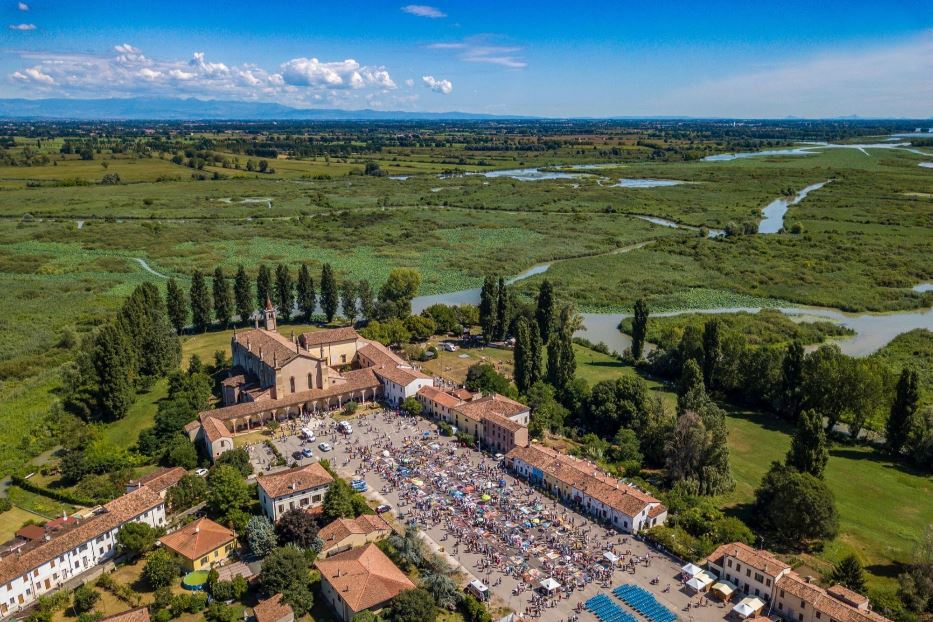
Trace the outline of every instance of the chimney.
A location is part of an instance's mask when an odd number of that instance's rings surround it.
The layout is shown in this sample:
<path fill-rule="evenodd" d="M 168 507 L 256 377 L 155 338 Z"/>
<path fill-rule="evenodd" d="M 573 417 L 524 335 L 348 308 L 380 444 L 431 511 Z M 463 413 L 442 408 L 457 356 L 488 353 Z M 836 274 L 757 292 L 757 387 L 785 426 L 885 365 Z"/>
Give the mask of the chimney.
<path fill-rule="evenodd" d="M 196 534 L 199 533 L 200 527 L 198 526 L 196 526 L 194 530 L 195 535 Z"/>

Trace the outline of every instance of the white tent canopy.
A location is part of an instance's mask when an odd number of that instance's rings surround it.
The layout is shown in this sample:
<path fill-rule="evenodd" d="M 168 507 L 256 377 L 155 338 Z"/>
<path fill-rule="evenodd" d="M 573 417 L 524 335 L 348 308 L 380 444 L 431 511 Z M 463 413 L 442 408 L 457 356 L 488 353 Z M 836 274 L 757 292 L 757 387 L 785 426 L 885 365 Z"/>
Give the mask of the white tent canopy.
<path fill-rule="evenodd" d="M 757 597 L 746 597 L 735 606 L 732 610 L 743 618 L 747 618 L 759 612 L 763 608 L 765 603 Z"/>
<path fill-rule="evenodd" d="M 680 569 L 681 571 L 690 577 L 694 577 L 702 571 L 702 568 L 692 563 L 688 563 Z"/>
<path fill-rule="evenodd" d="M 604 551 L 603 554 L 604 559 L 608 561 L 613 564 L 614 564 L 618 561 L 618 557 L 610 551 Z"/>
<path fill-rule="evenodd" d="M 551 592 L 561 587 L 561 584 L 551 577 L 546 578 L 539 583 L 541 587 L 548 592 Z"/>
<path fill-rule="evenodd" d="M 716 580 L 716 576 L 709 572 L 701 570 L 696 576 L 687 581 L 687 585 L 692 589 L 697 592 L 704 590 Z"/>

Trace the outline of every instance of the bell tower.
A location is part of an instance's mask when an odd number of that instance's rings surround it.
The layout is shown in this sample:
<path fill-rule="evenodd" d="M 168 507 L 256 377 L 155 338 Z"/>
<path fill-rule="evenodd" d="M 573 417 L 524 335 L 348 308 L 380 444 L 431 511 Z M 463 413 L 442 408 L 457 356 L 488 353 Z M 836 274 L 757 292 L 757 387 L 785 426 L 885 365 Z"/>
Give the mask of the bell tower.
<path fill-rule="evenodd" d="M 267 297 L 263 312 L 265 325 L 265 329 L 268 331 L 276 331 L 276 324 L 275 311 L 270 298 Z"/>

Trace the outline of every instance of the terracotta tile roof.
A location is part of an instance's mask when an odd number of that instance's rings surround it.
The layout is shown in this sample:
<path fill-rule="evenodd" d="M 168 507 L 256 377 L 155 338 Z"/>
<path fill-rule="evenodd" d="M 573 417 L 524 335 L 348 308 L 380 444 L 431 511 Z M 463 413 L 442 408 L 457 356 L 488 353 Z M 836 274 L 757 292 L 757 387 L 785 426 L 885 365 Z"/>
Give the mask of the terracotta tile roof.
<path fill-rule="evenodd" d="M 171 468 L 161 468 L 136 480 L 130 481 L 126 486 L 135 488 L 144 485 L 156 492 L 161 492 L 176 484 L 187 472 L 183 467 L 173 467 Z"/>
<path fill-rule="evenodd" d="M 277 400 L 265 400 L 257 402 L 245 402 L 233 405 L 200 412 L 199 417 L 203 425 L 207 418 L 212 418 L 222 421 L 248 416 L 280 408 L 299 405 L 317 400 L 339 396 L 366 389 L 378 389 L 380 384 L 371 368 L 349 371 L 342 375 L 344 382 L 336 383 L 322 389 L 313 389 L 294 393 Z"/>
<path fill-rule="evenodd" d="M 498 394 L 494 394 L 463 403 L 457 407 L 457 411 L 467 417 L 476 421 L 481 421 L 483 417 L 492 414 L 496 414 L 506 418 L 510 418 L 520 414 L 529 410 L 529 407 L 516 401 Z"/>
<path fill-rule="evenodd" d="M 218 418 L 211 416 L 206 416 L 202 418 L 201 422 L 205 435 L 210 443 L 212 443 L 222 438 L 232 438 L 232 434 Z"/>
<path fill-rule="evenodd" d="M 524 427 L 520 422 L 514 421 L 496 413 L 484 413 L 481 420 L 485 423 L 490 423 L 506 429 L 512 432 L 514 432 Z"/>
<path fill-rule="evenodd" d="M 838 599 L 857 607 L 863 607 L 869 604 L 869 598 L 850 589 L 840 584 L 836 584 L 827 589 L 827 593 Z"/>
<path fill-rule="evenodd" d="M 240 346 L 246 349 L 253 355 L 272 368 L 279 369 L 299 357 L 316 358 L 306 350 L 277 332 L 263 329 L 254 329 L 243 332 L 235 333 L 234 339 Z"/>
<path fill-rule="evenodd" d="M 426 386 L 419 389 L 418 394 L 427 400 L 448 408 L 453 408 L 461 404 L 461 400 L 447 392 L 431 386 Z"/>
<path fill-rule="evenodd" d="M 777 588 L 807 603 L 815 610 L 827 616 L 836 622 L 890 622 L 887 618 L 866 608 L 859 608 L 848 604 L 834 597 L 823 588 L 813 583 L 809 583 L 797 573 L 791 571 L 776 581 Z M 789 603 L 793 607 L 797 610 L 799 603 Z"/>
<path fill-rule="evenodd" d="M 184 428 L 185 432 L 190 434 L 191 432 L 196 430 L 201 427 L 201 422 L 197 420 L 194 420 L 185 425 Z"/>
<path fill-rule="evenodd" d="M 253 608 L 253 612 L 256 622 L 278 622 L 289 616 L 294 616 L 291 606 L 286 603 L 282 600 L 282 594 L 277 594 L 266 600 L 262 601 Z"/>
<path fill-rule="evenodd" d="M 623 482 L 600 471 L 596 465 L 587 461 L 567 455 L 547 447 L 535 444 L 528 447 L 516 447 L 507 454 L 510 459 L 518 459 L 540 470 L 561 482 L 612 508 L 633 518 L 655 504 L 660 504 L 659 500 Z"/>
<path fill-rule="evenodd" d="M 347 551 L 326 559 L 318 559 L 315 563 L 323 578 L 328 582 L 354 613 L 377 606 L 393 598 L 402 592 L 415 588 L 414 584 L 374 544 L 370 543 L 363 547 Z"/>
<path fill-rule="evenodd" d="M 351 327 L 343 327 L 339 328 L 329 329 L 302 333 L 299 340 L 306 349 L 337 343 L 356 340 L 360 338 L 357 332 Z"/>
<path fill-rule="evenodd" d="M 393 365 L 408 365 L 404 360 L 385 346 L 378 342 L 366 340 L 366 345 L 358 349 L 358 354 L 371 361 L 375 366 L 382 365 L 390 366 Z"/>
<path fill-rule="evenodd" d="M 242 385 L 246 383 L 247 379 L 245 374 L 241 373 L 235 373 L 222 380 L 221 384 L 224 386 L 228 386 L 232 387 Z"/>
<path fill-rule="evenodd" d="M 148 608 L 144 606 L 129 610 L 125 612 L 113 615 L 102 619 L 101 622 L 150 622 L 150 618 Z"/>
<path fill-rule="evenodd" d="M 21 528 L 15 532 L 15 536 L 28 540 L 39 540 L 44 538 L 46 534 L 46 528 L 43 526 L 30 524 Z"/>
<path fill-rule="evenodd" d="M 400 386 L 407 386 L 419 379 L 428 379 L 432 378 L 410 367 L 402 367 L 386 365 L 387 366 L 378 366 L 370 368 L 379 377 L 390 381 Z"/>
<path fill-rule="evenodd" d="M 780 573 L 790 569 L 789 565 L 774 557 L 769 551 L 759 550 L 741 542 L 722 544 L 708 556 L 707 560 L 721 567 L 725 566 L 723 558 L 726 554 L 744 564 L 772 577 L 777 577 Z"/>
<path fill-rule="evenodd" d="M 391 530 L 390 526 L 381 517 L 373 515 L 362 515 L 354 519 L 339 518 L 333 521 L 324 527 L 319 531 L 318 535 L 326 544 L 339 542 L 351 535 L 364 535 L 379 531 L 387 531 Z"/>
<path fill-rule="evenodd" d="M 648 518 L 654 518 L 658 516 L 667 511 L 666 507 L 662 505 L 658 505 L 651 508 L 648 513 Z"/>
<path fill-rule="evenodd" d="M 161 538 L 160 542 L 166 547 L 190 560 L 195 560 L 234 540 L 235 536 L 233 531 L 207 518 L 201 518 Z"/>
<path fill-rule="evenodd" d="M 453 391 L 452 394 L 456 397 L 462 400 L 467 401 L 471 400 L 474 394 L 465 388 L 460 388 Z"/>
<path fill-rule="evenodd" d="M 53 538 L 27 544 L 19 549 L 19 553 L 0 559 L 0 584 L 6 583 L 79 546 L 99 536 L 119 527 L 142 514 L 164 503 L 161 496 L 146 486 L 109 502 L 89 518 L 82 520 L 74 519 L 68 526 L 50 534 Z"/>
<path fill-rule="evenodd" d="M 331 474 L 318 463 L 314 462 L 308 465 L 269 475 L 258 477 L 258 484 L 266 493 L 272 499 L 285 495 L 307 490 L 330 484 L 333 480 Z"/>

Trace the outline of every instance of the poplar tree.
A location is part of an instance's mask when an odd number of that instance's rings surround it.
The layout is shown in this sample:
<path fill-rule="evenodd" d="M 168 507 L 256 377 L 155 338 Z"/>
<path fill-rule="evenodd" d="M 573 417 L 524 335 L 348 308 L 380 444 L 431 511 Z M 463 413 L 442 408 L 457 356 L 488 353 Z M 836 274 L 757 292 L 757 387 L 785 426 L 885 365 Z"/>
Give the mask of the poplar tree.
<path fill-rule="evenodd" d="M 233 298 L 230 285 L 226 279 L 220 266 L 217 266 L 214 271 L 212 287 L 214 315 L 219 324 L 225 328 L 229 323 L 234 310 L 233 307 Z"/>
<path fill-rule="evenodd" d="M 496 331 L 496 305 L 498 297 L 496 283 L 493 276 L 486 276 L 482 287 L 479 308 L 479 321 L 485 338 L 488 341 L 493 339 Z"/>
<path fill-rule="evenodd" d="M 529 352 L 529 356 L 526 363 L 529 382 L 529 387 L 544 379 L 544 373 L 542 368 L 544 355 L 544 346 L 538 328 L 537 322 L 529 322 L 529 329 L 530 343 Z"/>
<path fill-rule="evenodd" d="M 357 306 L 357 287 L 353 282 L 348 280 L 341 285 L 340 294 L 342 311 L 344 316 L 353 323 L 358 315 Z"/>
<path fill-rule="evenodd" d="M 294 305 L 294 283 L 291 276 L 289 268 L 284 264 L 280 264 L 276 267 L 275 274 L 275 285 L 276 301 L 278 305 L 279 312 L 285 320 L 290 319 Z"/>
<path fill-rule="evenodd" d="M 97 379 L 94 395 L 100 418 L 107 421 L 112 421 L 123 418 L 134 400 L 135 394 L 134 390 L 133 363 L 128 355 L 129 345 L 125 336 L 114 323 L 110 323 L 102 327 L 95 338 L 92 361 Z"/>
<path fill-rule="evenodd" d="M 649 309 L 644 299 L 639 298 L 635 303 L 632 324 L 632 356 L 637 361 L 641 359 L 643 352 L 645 340 L 647 332 L 649 313 Z"/>
<path fill-rule="evenodd" d="M 375 293 L 370 283 L 364 279 L 359 282 L 357 286 L 357 294 L 359 306 L 359 311 L 365 320 L 372 320 L 375 312 Z"/>
<path fill-rule="evenodd" d="M 829 458 L 826 435 L 823 426 L 822 416 L 816 410 L 805 410 L 800 414 L 794 436 L 785 461 L 786 465 L 819 478 L 823 477 L 824 470 Z"/>
<path fill-rule="evenodd" d="M 888 419 L 886 423 L 886 444 L 889 451 L 896 455 L 900 454 L 908 439 L 915 414 L 918 410 L 920 401 L 919 382 L 919 376 L 916 370 L 905 368 L 901 372 L 896 389 L 895 397 L 891 407 Z"/>
<path fill-rule="evenodd" d="M 703 337 L 703 377 L 706 388 L 710 390 L 714 389 L 714 384 L 718 382 L 718 374 L 722 358 L 722 347 L 719 321 L 715 318 L 706 322 L 704 326 Z"/>
<path fill-rule="evenodd" d="M 255 308 L 253 305 L 251 284 L 249 278 L 243 265 L 239 264 L 235 278 L 233 291 L 235 303 L 235 308 L 236 312 L 239 317 L 240 322 L 246 322 L 252 314 Z"/>
<path fill-rule="evenodd" d="M 316 307 L 316 293 L 313 279 L 310 274 L 307 264 L 302 263 L 300 267 L 297 282 L 297 304 L 300 312 L 305 321 L 310 323 Z"/>
<path fill-rule="evenodd" d="M 266 301 L 272 299 L 272 275 L 270 270 L 265 264 L 261 264 L 257 273 L 256 286 L 256 292 L 257 308 L 261 310 L 265 308 Z"/>
<path fill-rule="evenodd" d="M 185 294 L 174 278 L 170 278 L 167 283 L 166 296 L 168 315 L 172 325 L 178 334 L 181 334 L 187 324 L 188 310 L 188 302 Z"/>
<path fill-rule="evenodd" d="M 189 298 L 190 300 L 193 326 L 196 330 L 204 332 L 210 324 L 211 312 L 211 299 L 206 285 L 204 276 L 198 269 L 193 272 Z"/>
<path fill-rule="evenodd" d="M 525 394 L 532 385 L 531 374 L 532 357 L 534 356 L 531 340 L 531 336 L 529 324 L 525 317 L 520 317 L 516 323 L 514 355 L 514 379 L 516 386 L 521 394 Z"/>
<path fill-rule="evenodd" d="M 498 286 L 496 307 L 495 338 L 500 341 L 505 339 L 508 333 L 509 315 L 509 292 L 506 286 L 504 278 L 500 277 L 498 281 Z"/>
<path fill-rule="evenodd" d="M 555 315 L 555 303 L 553 287 L 546 278 L 540 285 L 537 297 L 535 317 L 538 325 L 538 331 L 539 335 L 544 342 L 547 342 L 554 327 Z"/>
<path fill-rule="evenodd" d="M 328 323 L 332 322 L 338 308 L 339 302 L 339 295 L 338 286 L 332 268 L 329 264 L 324 264 L 322 268 L 321 279 L 321 290 L 320 303 Z"/>
<path fill-rule="evenodd" d="M 781 379 L 780 409 L 785 418 L 795 422 L 802 408 L 803 395 L 802 386 L 803 382 L 805 351 L 803 345 L 796 340 L 788 345 L 782 362 Z"/>

